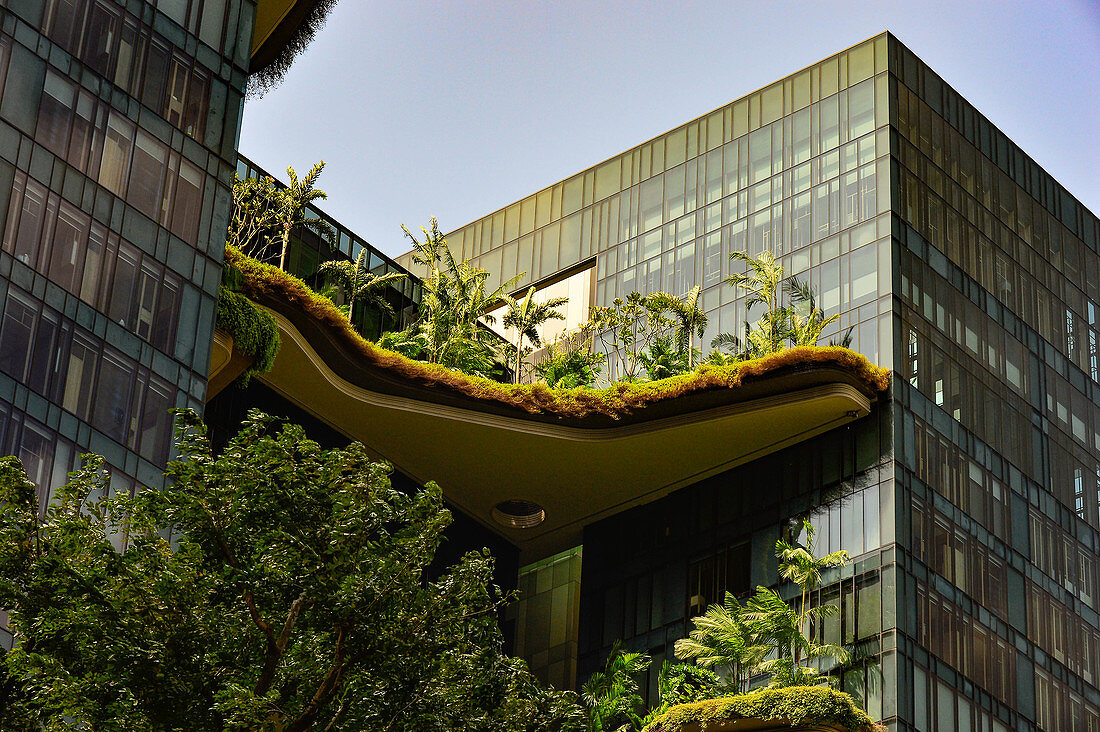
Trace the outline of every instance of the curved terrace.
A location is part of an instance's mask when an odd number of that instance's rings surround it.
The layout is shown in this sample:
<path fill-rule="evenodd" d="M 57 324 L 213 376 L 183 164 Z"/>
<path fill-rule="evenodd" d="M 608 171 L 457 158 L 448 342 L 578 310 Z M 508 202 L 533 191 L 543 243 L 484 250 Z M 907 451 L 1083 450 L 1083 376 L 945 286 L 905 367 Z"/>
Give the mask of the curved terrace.
<path fill-rule="evenodd" d="M 258 378 L 276 392 L 378 453 L 419 482 L 438 481 L 451 502 L 508 537 L 523 550 L 526 562 L 578 544 L 583 525 L 868 415 L 877 396 L 889 386 L 888 373 L 847 348 L 795 348 L 764 358 L 721 367 L 705 366 L 690 374 L 642 384 L 619 384 L 603 389 L 552 390 L 542 385 L 505 385 L 390 353 L 361 338 L 338 310 L 295 278 L 229 250 L 226 260 L 244 273 L 243 293 L 274 316 L 282 344 L 272 370 Z M 545 521 L 529 529 L 503 527 L 492 520 L 494 505 L 519 498 L 545 507 Z M 232 357 L 231 339 L 220 333 L 212 360 L 211 383 L 226 384 L 246 360 Z"/>

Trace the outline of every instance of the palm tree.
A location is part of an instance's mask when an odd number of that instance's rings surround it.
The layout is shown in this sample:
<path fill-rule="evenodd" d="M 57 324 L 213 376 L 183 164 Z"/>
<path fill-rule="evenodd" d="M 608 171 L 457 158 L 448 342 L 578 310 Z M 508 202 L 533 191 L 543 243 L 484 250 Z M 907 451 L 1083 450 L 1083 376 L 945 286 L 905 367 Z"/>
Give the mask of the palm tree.
<path fill-rule="evenodd" d="M 639 729 L 641 720 L 636 712 L 643 702 L 635 676 L 645 671 L 652 661 L 648 654 L 622 651 L 621 641 L 616 641 L 602 669 L 593 673 L 581 688 L 581 699 L 588 715 L 588 732 L 607 732 Z M 624 720 L 619 727 L 613 727 L 614 722 Z"/>
<path fill-rule="evenodd" d="M 805 608 L 801 613 L 787 603 L 775 590 L 761 587 L 745 606 L 744 619 L 749 625 L 754 637 L 768 647 L 769 655 L 775 655 L 757 664 L 753 670 L 757 673 L 771 674 L 770 687 L 813 685 L 820 680 L 820 670 L 806 663 L 817 659 L 832 658 L 838 663 L 845 664 L 850 660 L 850 653 L 839 645 L 815 642 L 803 629 L 812 628 L 814 623 L 839 612 L 839 607 L 832 605 L 821 605 Z"/>
<path fill-rule="evenodd" d="M 708 318 L 706 314 L 699 306 L 701 287 L 697 285 L 681 299 L 664 292 L 653 293 L 650 297 L 673 315 L 677 322 L 675 334 L 677 346 L 681 351 L 686 352 L 687 370 L 691 371 L 694 367 L 695 349 L 695 337 L 702 337 L 708 323 Z"/>
<path fill-rule="evenodd" d="M 349 321 L 353 319 L 355 302 L 363 302 L 372 304 L 384 314 L 395 318 L 393 307 L 383 295 L 389 285 L 406 277 L 403 273 L 390 273 L 376 275 L 363 266 L 366 260 L 367 250 L 363 249 L 355 261 L 328 261 L 321 264 L 318 273 L 330 276 L 343 291 L 347 300 L 347 316 Z"/>
<path fill-rule="evenodd" d="M 732 593 L 726 592 L 724 603 L 710 605 L 704 614 L 691 620 L 694 627 L 687 637 L 676 641 L 674 648 L 676 656 L 683 659 L 695 659 L 699 665 L 708 668 L 726 669 L 732 679 L 731 687 L 734 693 L 744 692 L 754 669 L 764 660 L 769 647 L 758 638 L 754 629 L 745 619 L 744 610 Z"/>
<path fill-rule="evenodd" d="M 764 250 L 756 259 L 742 251 L 733 251 L 729 257 L 745 262 L 748 269 L 747 273 L 736 273 L 727 278 L 726 282 L 731 285 L 746 290 L 749 294 L 745 302 L 747 313 L 756 305 L 763 304 L 767 310 L 757 325 L 763 332 L 767 353 L 773 353 L 779 350 L 786 335 L 783 325 L 787 315 L 784 309 L 779 306 L 778 296 L 783 277 L 783 268 L 770 250 Z"/>
<path fill-rule="evenodd" d="M 654 381 L 685 373 L 690 370 L 688 355 L 685 349 L 676 347 L 671 335 L 662 335 L 655 338 L 647 351 L 642 352 L 639 356 L 639 361 L 646 370 L 649 380 Z"/>
<path fill-rule="evenodd" d="M 430 230 L 422 227 L 424 241 L 418 240 L 406 227 L 402 227 L 414 247 L 413 260 L 427 270 L 422 285 L 424 294 L 416 327 L 423 338 L 417 339 L 427 361 L 491 379 L 496 368 L 496 335 L 481 324 L 493 325 L 496 318 L 486 312 L 502 300 L 508 288 L 512 287 L 525 273 L 520 274 L 491 291 L 487 291 L 488 271 L 471 265 L 468 260 L 456 261 L 444 237 L 439 231 L 436 220 L 432 217 Z"/>
<path fill-rule="evenodd" d="M 535 302 L 536 287 L 531 285 L 522 301 L 505 294 L 501 296 L 508 309 L 502 320 L 504 327 L 515 328 L 517 332 L 516 353 L 516 368 L 513 383 L 520 383 L 523 355 L 523 342 L 525 338 L 536 348 L 542 345 L 539 328 L 550 319 L 565 319 L 565 315 L 555 309 L 567 303 L 568 297 L 555 297 L 542 302 Z"/>
<path fill-rule="evenodd" d="M 823 331 L 831 324 L 839 319 L 839 313 L 826 318 L 823 311 L 817 307 L 816 298 L 812 286 L 792 276 L 784 284 L 784 289 L 788 294 L 792 303 L 789 336 L 793 345 L 817 345 Z"/>
<path fill-rule="evenodd" d="M 318 179 L 325 165 L 323 160 L 314 165 L 306 176 L 300 181 L 293 167 L 287 166 L 287 172 L 290 182 L 277 198 L 276 213 L 276 236 L 280 249 L 279 268 L 284 270 L 291 232 L 299 227 L 313 228 L 319 235 L 333 237 L 333 228 L 327 222 L 315 215 L 310 216 L 306 206 L 317 200 L 327 200 L 327 193 L 315 188 Z"/>
<path fill-rule="evenodd" d="M 805 615 L 807 611 L 807 597 L 809 592 L 820 587 L 822 572 L 829 568 L 843 566 L 851 560 L 847 551 L 840 550 L 821 557 L 815 557 L 815 529 L 809 521 L 804 519 L 802 525 L 802 532 L 806 535 L 805 543 L 791 543 L 783 539 L 776 542 L 776 555 L 779 560 L 779 573 L 781 578 L 793 582 L 801 588 L 801 614 Z"/>

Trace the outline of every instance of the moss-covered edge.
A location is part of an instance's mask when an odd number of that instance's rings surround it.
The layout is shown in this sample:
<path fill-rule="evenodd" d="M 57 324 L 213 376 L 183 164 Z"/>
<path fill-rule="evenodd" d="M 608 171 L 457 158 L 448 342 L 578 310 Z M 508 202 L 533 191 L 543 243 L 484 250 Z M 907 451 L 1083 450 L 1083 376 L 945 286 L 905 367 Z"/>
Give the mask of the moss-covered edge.
<path fill-rule="evenodd" d="M 784 720 L 792 726 L 809 723 L 835 725 L 853 732 L 884 732 L 885 728 L 877 724 L 857 706 L 849 695 L 826 687 L 789 687 L 780 689 L 764 689 L 736 696 L 674 706 L 646 727 L 642 732 L 680 732 L 686 725 L 697 723 L 702 730 L 710 723 L 743 719 Z"/>
<path fill-rule="evenodd" d="M 229 333 L 232 337 L 236 348 L 252 358 L 252 362 L 241 375 L 239 379 L 242 386 L 246 386 L 252 376 L 265 374 L 271 370 L 281 344 L 276 321 L 272 315 L 258 307 L 244 295 L 222 286 L 217 301 L 215 323 L 217 328 Z"/>
<path fill-rule="evenodd" d="M 473 398 L 506 404 L 533 414 L 553 414 L 577 419 L 598 413 L 617 419 L 651 403 L 707 390 L 739 387 L 745 379 L 756 378 L 787 367 L 814 363 L 838 367 L 853 375 L 873 392 L 885 391 L 889 384 L 889 370 L 872 364 L 866 357 L 849 349 L 836 347 L 796 347 L 765 357 L 724 366 L 703 365 L 694 372 L 653 382 L 616 384 L 606 388 L 551 389 L 544 384 L 503 384 L 455 371 L 439 365 L 411 360 L 399 354 L 381 348 L 362 337 L 330 300 L 317 294 L 299 279 L 277 268 L 247 257 L 234 247 L 226 247 L 225 263 L 239 269 L 243 276 L 242 293 L 254 299 L 283 301 L 305 312 L 322 326 L 334 331 L 350 351 L 357 353 L 368 362 L 425 385 L 449 388 Z"/>

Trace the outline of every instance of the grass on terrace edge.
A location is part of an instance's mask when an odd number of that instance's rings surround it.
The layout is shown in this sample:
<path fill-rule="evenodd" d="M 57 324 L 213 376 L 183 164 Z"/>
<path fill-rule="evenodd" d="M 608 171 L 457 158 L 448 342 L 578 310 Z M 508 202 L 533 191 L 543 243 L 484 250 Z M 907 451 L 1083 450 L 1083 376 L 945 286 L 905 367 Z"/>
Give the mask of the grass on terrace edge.
<path fill-rule="evenodd" d="M 794 347 L 766 357 L 723 366 L 702 365 L 694 372 L 652 382 L 615 384 L 605 388 L 551 389 L 544 384 L 503 384 L 459 372 L 440 365 L 411 360 L 399 354 L 381 348 L 359 335 L 348 320 L 330 300 L 317 294 L 298 278 L 246 256 L 233 247 L 226 247 L 225 262 L 238 268 L 244 276 L 242 292 L 255 299 L 269 298 L 283 301 L 301 310 L 338 335 L 348 349 L 373 364 L 425 385 L 449 388 L 471 397 L 506 404 L 534 414 L 541 413 L 580 418 L 595 414 L 619 418 L 651 403 L 706 390 L 739 387 L 744 380 L 759 377 L 786 367 L 814 363 L 838 367 L 850 373 L 875 392 L 887 390 L 890 370 L 876 366 L 863 356 L 849 349 L 836 347 Z"/>
<path fill-rule="evenodd" d="M 853 732 L 885 732 L 885 728 L 877 724 L 859 708 L 848 694 L 824 687 L 817 686 L 759 690 L 740 695 L 674 706 L 645 728 L 642 732 L 679 732 L 688 725 L 695 725 L 699 729 L 717 728 L 717 723 L 743 719 L 782 720 L 791 725 L 831 725 Z"/>

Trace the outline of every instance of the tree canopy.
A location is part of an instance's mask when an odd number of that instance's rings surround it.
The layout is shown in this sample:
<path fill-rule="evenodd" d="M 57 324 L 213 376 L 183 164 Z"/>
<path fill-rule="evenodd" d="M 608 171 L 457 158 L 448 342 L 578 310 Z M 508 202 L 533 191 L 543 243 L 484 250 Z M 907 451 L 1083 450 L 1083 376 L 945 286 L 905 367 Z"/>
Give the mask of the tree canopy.
<path fill-rule="evenodd" d="M 193 414 L 183 414 L 178 428 L 180 458 L 169 465 L 167 489 L 112 496 L 101 459 L 92 456 L 41 515 L 33 488 L 15 458 L 0 458 L 0 605 L 8 609 L 16 646 L 0 664 L 0 728 L 7 730 L 257 730 L 569 730 L 583 728 L 584 718 L 574 694 L 541 688 L 521 661 L 504 656 L 497 615 L 505 598 L 491 582 L 492 559 L 485 553 L 473 552 L 432 579 L 425 574 L 451 518 L 434 484 L 408 496 L 390 487 L 387 464 L 373 462 L 360 444 L 327 451 L 306 438 L 302 430 L 254 412 L 221 453 L 213 455 L 203 426 Z"/>

